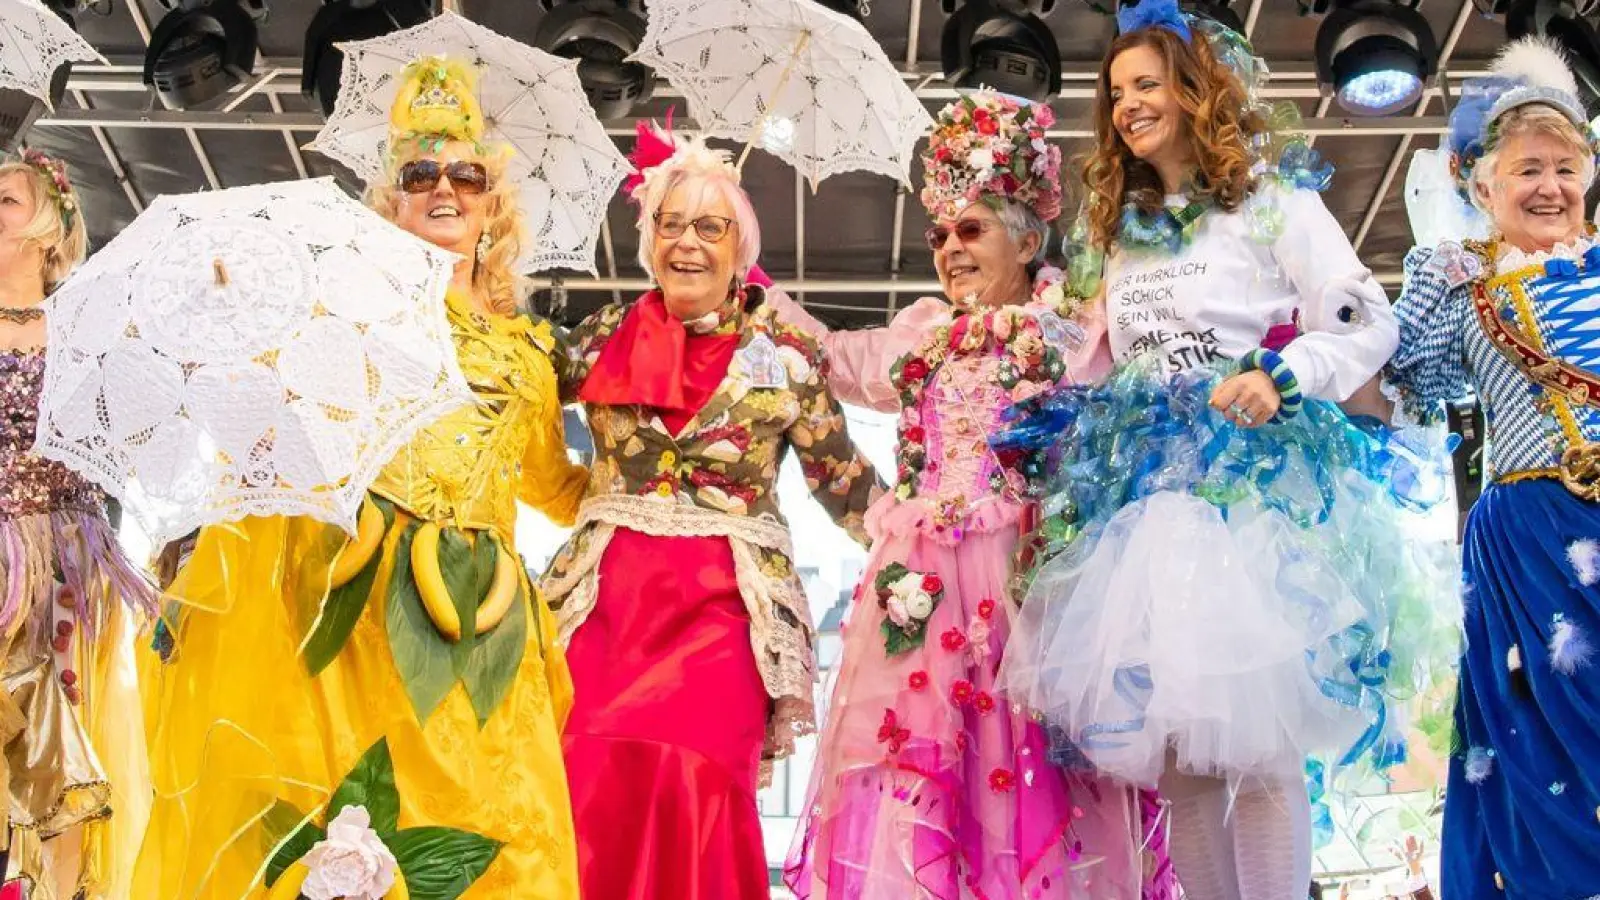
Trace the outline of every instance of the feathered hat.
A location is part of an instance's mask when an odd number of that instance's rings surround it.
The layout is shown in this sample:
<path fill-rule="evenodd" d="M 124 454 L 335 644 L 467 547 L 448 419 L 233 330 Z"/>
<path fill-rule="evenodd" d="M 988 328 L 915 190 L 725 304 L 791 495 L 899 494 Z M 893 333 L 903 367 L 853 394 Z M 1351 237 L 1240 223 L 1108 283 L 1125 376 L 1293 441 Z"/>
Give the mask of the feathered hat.
<path fill-rule="evenodd" d="M 1465 81 L 1450 119 L 1450 130 L 1447 139 L 1450 170 L 1463 197 L 1470 198 L 1470 186 L 1473 169 L 1493 140 L 1499 123 L 1510 111 L 1532 104 L 1542 104 L 1565 116 L 1589 142 L 1593 151 L 1595 143 L 1578 91 L 1576 80 L 1560 49 L 1542 38 L 1526 37 L 1506 46 L 1491 65 L 1489 75 Z"/>
<path fill-rule="evenodd" d="M 1061 214 L 1060 149 L 1045 140 L 1045 131 L 1056 121 L 1048 105 L 1023 103 L 1006 96 L 986 92 L 964 95 L 941 110 L 922 158 L 925 167 L 924 186 L 919 197 L 933 220 L 953 218 L 973 202 L 985 202 L 995 206 L 1006 199 L 1029 207 L 1047 224 Z"/>

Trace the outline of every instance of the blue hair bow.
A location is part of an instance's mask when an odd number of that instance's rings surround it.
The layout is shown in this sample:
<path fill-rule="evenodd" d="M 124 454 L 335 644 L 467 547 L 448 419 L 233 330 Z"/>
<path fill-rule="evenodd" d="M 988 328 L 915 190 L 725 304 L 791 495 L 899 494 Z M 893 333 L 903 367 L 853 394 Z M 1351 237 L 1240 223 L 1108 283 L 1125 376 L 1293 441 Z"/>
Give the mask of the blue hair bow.
<path fill-rule="evenodd" d="M 1121 0 L 1118 7 L 1117 16 L 1119 31 L 1124 34 L 1147 27 L 1161 27 L 1173 32 L 1186 41 L 1192 40 L 1192 33 L 1185 17 L 1180 10 L 1176 0 Z"/>

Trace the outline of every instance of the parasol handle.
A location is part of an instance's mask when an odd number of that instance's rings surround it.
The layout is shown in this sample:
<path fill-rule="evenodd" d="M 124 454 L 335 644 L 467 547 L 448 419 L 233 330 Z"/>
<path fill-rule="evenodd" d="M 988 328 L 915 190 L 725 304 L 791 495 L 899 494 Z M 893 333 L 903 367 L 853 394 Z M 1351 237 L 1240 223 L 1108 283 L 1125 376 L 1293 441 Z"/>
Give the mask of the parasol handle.
<path fill-rule="evenodd" d="M 215 285 L 220 288 L 228 286 L 230 282 L 229 276 L 226 268 L 223 262 L 220 258 L 213 258 L 213 269 L 215 281 Z"/>
<path fill-rule="evenodd" d="M 742 174 L 742 169 L 755 142 L 762 137 L 772 113 L 791 75 L 794 65 L 811 38 L 810 31 L 803 31 L 797 40 L 790 58 L 781 74 L 765 113 L 756 122 L 737 162 L 736 169 Z"/>

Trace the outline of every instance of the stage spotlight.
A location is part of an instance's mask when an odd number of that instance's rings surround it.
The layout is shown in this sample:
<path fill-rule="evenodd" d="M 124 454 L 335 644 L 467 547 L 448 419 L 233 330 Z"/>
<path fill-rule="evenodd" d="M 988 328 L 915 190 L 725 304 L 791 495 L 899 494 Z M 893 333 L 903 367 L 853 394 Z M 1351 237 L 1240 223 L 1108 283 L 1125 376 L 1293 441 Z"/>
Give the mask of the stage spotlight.
<path fill-rule="evenodd" d="M 1211 20 L 1242 35 L 1244 31 L 1244 23 L 1239 15 L 1230 5 L 1231 0 L 1181 0 L 1179 8 L 1192 16 Z"/>
<path fill-rule="evenodd" d="M 324 0 L 324 4 L 315 15 L 307 29 L 305 38 L 301 88 L 302 94 L 316 101 L 325 115 L 331 115 L 337 97 L 342 70 L 343 54 L 335 45 L 341 42 L 371 39 L 420 24 L 438 14 L 435 0 Z"/>
<path fill-rule="evenodd" d="M 1426 82 L 1434 75 L 1438 57 L 1437 43 L 1425 18 L 1411 5 L 1393 0 L 1335 0 L 1330 4 L 1317 4 L 1318 12 L 1332 5 L 1317 33 L 1316 50 L 1318 81 L 1325 91 L 1332 91 L 1340 106 L 1352 115 L 1373 116 L 1389 115 L 1411 106 L 1420 98 Z"/>
<path fill-rule="evenodd" d="M 539 21 L 533 45 L 561 57 L 578 60 L 578 75 L 586 95 L 599 118 L 607 120 L 625 117 L 634 106 L 647 102 L 653 90 L 654 74 L 647 66 L 626 60 L 638 48 L 646 30 L 642 0 L 539 0 L 548 13 Z"/>
<path fill-rule="evenodd" d="M 257 55 L 257 24 L 267 16 L 266 0 L 160 0 L 171 11 L 155 26 L 144 62 L 143 82 L 153 87 L 164 106 L 176 110 L 200 108 L 224 96 L 231 89 L 251 76 Z"/>
<path fill-rule="evenodd" d="M 1061 90 L 1061 57 L 1055 38 L 1040 17 L 1054 10 L 1055 0 L 970 0 L 956 9 L 957 0 L 942 0 L 943 8 L 950 17 L 944 27 L 941 40 L 942 67 L 945 80 L 958 89 L 987 88 L 1032 101 L 1045 102 L 1056 96 Z"/>
<path fill-rule="evenodd" d="M 1591 114 L 1600 112 L 1600 38 L 1595 28 L 1586 18 L 1600 3 L 1595 0 L 1575 3 L 1570 0 L 1512 0 L 1505 12 L 1507 39 L 1514 40 L 1530 35 L 1545 37 L 1557 44 L 1564 52 L 1575 76 L 1585 105 Z"/>

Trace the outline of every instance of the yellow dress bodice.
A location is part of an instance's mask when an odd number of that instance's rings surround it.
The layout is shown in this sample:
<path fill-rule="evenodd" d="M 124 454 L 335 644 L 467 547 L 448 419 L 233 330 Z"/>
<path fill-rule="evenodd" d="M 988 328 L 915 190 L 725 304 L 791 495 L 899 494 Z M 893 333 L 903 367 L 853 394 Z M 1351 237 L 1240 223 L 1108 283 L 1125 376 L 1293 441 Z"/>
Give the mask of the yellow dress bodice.
<path fill-rule="evenodd" d="M 471 311 L 466 299 L 452 290 L 446 303 L 459 363 L 478 402 L 455 409 L 420 430 L 383 470 L 371 488 L 421 519 L 452 524 L 459 528 L 492 530 L 511 538 L 519 498 L 561 524 L 572 522 L 586 471 L 567 460 L 563 436 L 556 375 L 550 359 L 557 345 L 547 322 L 534 323 L 526 317 L 489 316 Z"/>

